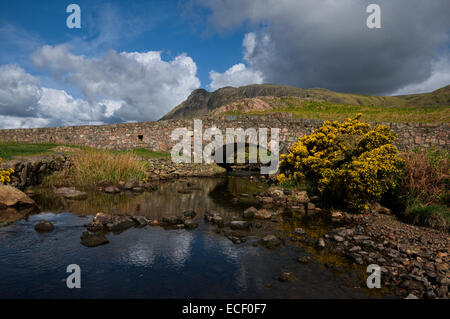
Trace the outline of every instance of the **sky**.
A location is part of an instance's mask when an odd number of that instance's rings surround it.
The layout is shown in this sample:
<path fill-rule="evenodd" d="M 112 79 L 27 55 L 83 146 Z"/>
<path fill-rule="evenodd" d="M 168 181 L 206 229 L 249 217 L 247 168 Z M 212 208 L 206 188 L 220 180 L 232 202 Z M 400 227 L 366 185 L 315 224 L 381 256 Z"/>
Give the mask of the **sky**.
<path fill-rule="evenodd" d="M 188 97 L 193 90 L 203 87 L 211 92 L 222 87 L 266 83 L 290 85 L 302 88 L 320 87 L 335 91 L 379 95 L 393 95 L 428 92 L 450 84 L 450 1 L 446 0 L 227 0 L 131 0 L 125 1 L 1 0 L 0 5 L 0 128 L 37 127 L 115 123 L 157 120 Z M 366 22 L 370 14 L 366 10 L 370 3 L 379 4 L 381 28 L 368 29 Z M 68 28 L 66 21 L 72 12 L 66 13 L 68 4 L 77 4 L 81 11 L 81 28 Z"/>

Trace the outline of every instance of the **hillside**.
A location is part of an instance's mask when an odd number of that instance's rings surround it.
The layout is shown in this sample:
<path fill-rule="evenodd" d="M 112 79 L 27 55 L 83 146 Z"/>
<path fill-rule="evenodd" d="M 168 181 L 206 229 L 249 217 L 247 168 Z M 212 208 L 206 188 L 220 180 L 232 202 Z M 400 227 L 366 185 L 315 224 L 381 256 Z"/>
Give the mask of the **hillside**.
<path fill-rule="evenodd" d="M 341 93 L 319 88 L 303 89 L 287 86 L 264 84 L 262 85 L 250 85 L 237 88 L 229 87 L 222 88 L 214 92 L 209 92 L 203 89 L 197 89 L 183 102 L 163 117 L 162 120 L 200 117 L 208 114 L 215 115 L 223 113 L 247 113 L 260 114 L 270 112 L 289 112 L 301 117 L 326 118 L 333 116 L 337 119 L 358 112 L 380 114 L 374 120 L 389 120 L 393 116 L 392 121 L 407 121 L 416 122 L 422 120 L 429 122 L 449 122 L 450 85 L 429 93 L 397 96 L 375 96 Z"/>

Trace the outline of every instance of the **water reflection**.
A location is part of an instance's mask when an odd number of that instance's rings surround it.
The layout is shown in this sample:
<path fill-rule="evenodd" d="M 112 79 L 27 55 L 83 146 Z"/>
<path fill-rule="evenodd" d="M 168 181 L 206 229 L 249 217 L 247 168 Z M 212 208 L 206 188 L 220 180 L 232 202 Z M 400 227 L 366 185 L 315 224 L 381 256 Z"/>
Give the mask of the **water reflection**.
<path fill-rule="evenodd" d="M 186 210 L 193 210 L 201 214 L 208 210 L 214 210 L 222 214 L 226 218 L 230 218 L 240 206 L 232 203 L 233 194 L 248 193 L 252 194 L 257 190 L 261 191 L 264 185 L 248 178 L 229 176 L 217 178 L 197 178 L 161 183 L 157 191 L 138 194 L 129 192 L 113 195 L 102 193 L 95 190 L 87 191 L 89 195 L 87 200 L 81 201 L 72 201 L 53 195 L 51 190 L 43 188 L 36 189 L 34 198 L 44 210 L 55 212 L 69 211 L 79 216 L 92 216 L 99 212 L 115 214 L 127 214 L 161 220 L 163 216 L 179 214 Z M 245 200 L 251 202 L 254 197 L 250 196 Z M 247 203 L 243 202 L 243 208 Z M 185 193 L 186 189 L 190 193 Z"/>
<path fill-rule="evenodd" d="M 246 244 L 236 245 L 223 236 L 216 233 L 214 227 L 202 221 L 203 211 L 213 209 L 230 219 L 240 214 L 249 203 L 233 204 L 231 200 L 236 194 L 247 193 L 246 200 L 251 201 L 253 192 L 265 186 L 247 178 L 229 176 L 224 178 L 204 179 L 199 178 L 161 184 L 157 191 L 151 193 L 110 195 L 91 192 L 87 201 L 68 201 L 52 196 L 50 192 L 43 190 L 36 199 L 46 213 L 32 215 L 9 226 L 0 228 L 0 298 L 209 298 L 252 298 L 367 297 L 366 293 L 360 289 L 350 289 L 342 286 L 342 279 L 334 277 L 332 272 L 316 263 L 300 266 L 296 261 L 297 255 L 306 253 L 304 247 L 292 246 L 274 250 L 251 245 L 257 238 L 250 237 Z M 80 236 L 85 229 L 83 225 L 91 220 L 91 216 L 100 211 L 108 213 L 123 213 L 146 216 L 151 219 L 160 219 L 165 215 L 179 214 L 185 210 L 195 210 L 198 214 L 196 218 L 201 225 L 193 231 L 181 230 L 166 230 L 160 227 L 132 228 L 119 234 L 107 233 L 108 244 L 91 249 L 80 245 Z M 68 290 L 65 284 L 67 264 L 78 263 L 82 270 L 83 290 Z M 53 232 L 41 234 L 35 232 L 33 226 L 39 219 L 48 219 L 56 225 Z M 291 271 L 300 279 L 296 282 L 288 284 L 278 282 L 277 278 L 282 271 Z M 291 232 L 291 228 L 299 225 L 282 223 L 280 231 Z M 177 191 L 188 188 L 188 183 L 193 190 L 187 194 L 182 194 Z M 266 288 L 269 282 L 273 288 Z"/>

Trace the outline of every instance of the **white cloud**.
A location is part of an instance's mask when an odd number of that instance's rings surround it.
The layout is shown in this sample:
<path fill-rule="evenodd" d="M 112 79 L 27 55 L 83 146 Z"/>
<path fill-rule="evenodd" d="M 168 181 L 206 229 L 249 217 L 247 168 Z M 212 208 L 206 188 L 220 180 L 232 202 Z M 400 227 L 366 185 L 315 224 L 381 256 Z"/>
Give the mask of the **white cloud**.
<path fill-rule="evenodd" d="M 159 51 L 116 53 L 114 50 L 99 58 L 89 58 L 71 53 L 66 46 L 45 46 L 40 48 L 32 57 L 34 65 L 44 72 L 48 72 L 56 82 L 77 88 L 82 94 L 82 98 L 76 98 L 63 90 L 41 87 L 39 79 L 27 73 L 18 65 L 8 65 L 0 66 L 0 127 L 22 127 L 91 124 L 115 122 L 157 120 L 185 99 L 192 91 L 200 86 L 200 80 L 196 77 L 197 67 L 191 58 L 183 53 L 170 61 L 164 61 Z"/>
<path fill-rule="evenodd" d="M 99 58 L 89 58 L 73 55 L 65 46 L 44 46 L 32 56 L 35 66 L 42 70 L 51 72 L 56 80 L 62 82 L 76 86 L 82 93 L 89 104 L 93 105 L 107 99 L 116 106 L 112 109 L 112 115 L 124 121 L 134 121 L 157 120 L 175 106 L 183 101 L 192 91 L 200 86 L 200 80 L 196 77 L 197 67 L 195 63 L 189 56 L 182 54 L 170 61 L 164 61 L 161 57 L 161 52 L 156 51 L 140 52 L 125 52 L 119 53 L 112 51 Z"/>
<path fill-rule="evenodd" d="M 209 88 L 213 91 L 226 86 L 238 87 L 251 84 L 259 84 L 263 83 L 264 79 L 263 73 L 260 71 L 252 69 L 252 61 L 250 58 L 254 51 L 257 43 L 256 34 L 252 32 L 246 34 L 242 43 L 244 50 L 244 59 L 251 65 L 248 68 L 244 63 L 235 64 L 223 73 L 220 73 L 213 70 L 209 72 L 209 77 L 211 81 Z"/>
<path fill-rule="evenodd" d="M 244 64 L 241 63 L 234 65 L 223 73 L 219 73 L 215 71 L 210 71 L 209 75 L 211 82 L 209 86 L 211 90 L 215 91 L 220 88 L 227 86 L 237 87 L 252 84 L 259 84 L 263 82 L 263 77 L 261 72 L 252 70 L 246 67 Z"/>
<path fill-rule="evenodd" d="M 51 122 L 48 119 L 31 117 L 20 117 L 14 116 L 0 115 L 0 129 L 4 129 L 25 128 L 29 128 L 44 127 L 49 126 Z"/>
<path fill-rule="evenodd" d="M 20 67 L 16 65 L 5 65 L 0 67 L 0 128 L 56 126 L 61 125 L 94 124 L 100 124 L 107 120 L 117 106 L 114 102 L 106 100 L 98 103 L 90 104 L 86 101 L 82 99 L 76 99 L 64 91 L 49 88 L 41 87 L 38 79 L 27 73 Z"/>
<path fill-rule="evenodd" d="M 106 105 L 100 103 L 90 104 L 86 101 L 82 99 L 76 99 L 64 91 L 48 88 L 42 88 L 42 97 L 39 102 L 39 106 L 37 112 L 38 117 L 51 119 L 53 124 L 58 125 L 96 124 L 101 124 L 105 119 Z"/>
<path fill-rule="evenodd" d="M 5 65 L 0 67 L 0 115 L 19 116 L 26 116 L 34 113 L 42 94 L 41 86 L 38 79 L 26 73 L 23 69 L 16 65 Z"/>
<path fill-rule="evenodd" d="M 439 88 L 446 86 L 450 84 L 450 56 L 445 56 L 432 63 L 431 74 L 425 81 L 408 85 L 400 89 L 393 93 L 393 95 L 398 95 L 413 94 L 431 92 Z"/>

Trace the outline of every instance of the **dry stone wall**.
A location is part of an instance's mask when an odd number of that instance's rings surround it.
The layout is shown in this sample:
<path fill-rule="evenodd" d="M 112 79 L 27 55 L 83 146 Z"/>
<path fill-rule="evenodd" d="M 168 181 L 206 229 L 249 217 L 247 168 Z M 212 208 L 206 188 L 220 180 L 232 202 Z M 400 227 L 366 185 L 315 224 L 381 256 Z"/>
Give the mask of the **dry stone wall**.
<path fill-rule="evenodd" d="M 81 126 L 25 129 L 14 129 L 0 130 L 0 141 L 4 142 L 8 141 L 32 143 L 52 143 L 72 145 L 80 145 L 110 149 L 122 149 L 145 148 L 161 152 L 168 152 L 176 142 L 171 140 L 171 134 L 174 129 L 184 127 L 193 131 L 193 120 L 165 120 L 167 121 L 128 123 L 96 126 Z M 280 137 L 281 149 L 291 146 L 300 137 L 311 132 L 321 126 L 323 120 L 297 119 L 286 113 L 280 113 L 263 116 L 225 116 L 213 118 L 203 118 L 203 129 L 215 126 L 222 130 L 225 135 L 225 128 L 280 128 Z M 431 147 L 444 148 L 449 148 L 450 144 L 449 124 L 399 123 L 381 123 L 390 127 L 398 137 L 396 144 L 402 150 Z"/>

